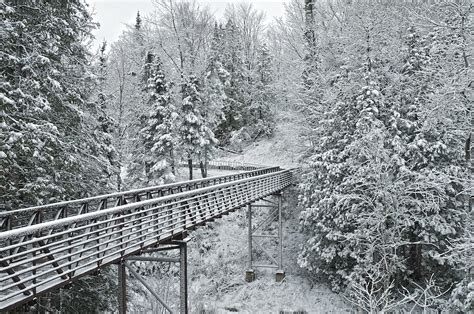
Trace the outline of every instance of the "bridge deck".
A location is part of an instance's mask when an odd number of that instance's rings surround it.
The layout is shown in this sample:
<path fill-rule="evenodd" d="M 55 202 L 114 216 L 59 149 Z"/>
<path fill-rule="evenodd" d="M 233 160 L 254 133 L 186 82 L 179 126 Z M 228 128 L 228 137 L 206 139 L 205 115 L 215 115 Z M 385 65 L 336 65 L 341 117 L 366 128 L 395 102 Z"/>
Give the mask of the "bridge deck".
<path fill-rule="evenodd" d="M 204 181 L 210 186 L 197 187 L 191 190 L 156 197 L 128 204 L 116 203 L 114 207 L 100 209 L 92 212 L 80 211 L 75 215 L 20 227 L 0 233 L 0 310 L 8 310 L 36 297 L 41 294 L 75 280 L 81 276 L 96 271 L 103 266 L 121 261 L 124 257 L 139 253 L 145 248 L 158 245 L 182 234 L 193 228 L 283 189 L 292 183 L 291 171 L 267 168 L 251 172 L 235 175 L 230 182 L 220 183 L 216 180 Z M 122 198 L 127 192 L 113 196 Z M 183 182 L 180 186 L 187 186 L 191 182 Z M 37 213 L 37 208 L 26 212 Z M 101 198 L 107 201 L 109 196 Z M 66 208 L 63 203 L 59 208 Z"/>

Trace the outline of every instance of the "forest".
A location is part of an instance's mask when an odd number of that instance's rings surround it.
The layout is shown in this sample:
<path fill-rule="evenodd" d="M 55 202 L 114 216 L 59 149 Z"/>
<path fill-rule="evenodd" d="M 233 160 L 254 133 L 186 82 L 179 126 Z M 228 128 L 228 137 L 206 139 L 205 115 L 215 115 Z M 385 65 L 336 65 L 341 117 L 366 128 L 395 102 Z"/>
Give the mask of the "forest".
<path fill-rule="evenodd" d="M 473 3 L 469 0 L 401 1 L 379 0 L 290 0 L 285 3 L 285 16 L 269 20 L 249 3 L 230 4 L 219 18 L 208 7 L 192 0 L 153 0 L 154 13 L 137 12 L 135 24 L 127 26 L 116 42 L 104 42 L 95 50 L 92 32 L 101 25 L 94 20 L 91 7 L 83 0 L 5 0 L 0 3 L 1 66 L 0 93 L 0 211 L 8 210 L 195 178 L 208 175 L 206 166 L 224 150 L 238 151 L 263 139 L 274 138 L 279 119 L 290 111 L 304 116 L 306 149 L 299 159 L 298 184 L 294 197 L 298 199 L 299 231 L 304 237 L 296 262 L 308 278 L 327 285 L 359 311 L 370 313 L 387 312 L 403 309 L 426 313 L 433 311 L 467 313 L 474 310 L 473 258 L 474 250 L 474 186 L 472 154 L 474 86 L 473 79 Z M 97 276 L 85 277 L 80 284 L 59 291 L 48 305 L 50 311 L 73 312 L 85 304 L 88 312 L 117 310 L 112 298 L 116 284 L 112 269 L 106 269 Z"/>

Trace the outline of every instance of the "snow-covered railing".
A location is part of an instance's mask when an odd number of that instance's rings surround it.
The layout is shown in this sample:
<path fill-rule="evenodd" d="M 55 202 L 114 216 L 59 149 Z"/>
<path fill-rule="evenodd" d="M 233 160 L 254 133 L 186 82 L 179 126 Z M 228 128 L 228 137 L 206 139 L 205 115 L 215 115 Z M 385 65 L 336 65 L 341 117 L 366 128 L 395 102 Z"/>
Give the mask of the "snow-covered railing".
<path fill-rule="evenodd" d="M 281 170 L 279 167 L 269 167 L 265 168 L 253 169 L 246 172 L 212 177 L 150 187 L 120 192 L 74 200 L 8 211 L 0 212 L 0 232 L 40 223 L 100 210 L 143 200 L 155 198 L 227 182 L 273 172 Z"/>
<path fill-rule="evenodd" d="M 248 163 L 233 161 L 227 161 L 211 160 L 213 161 L 209 161 L 207 165 L 207 169 L 227 170 L 250 171 L 266 168 L 269 166 L 265 166 L 257 164 Z M 188 166 L 187 162 L 183 162 L 179 164 L 182 167 L 188 167 Z M 193 168 L 199 168 L 201 164 L 197 163 L 193 163 Z"/>
<path fill-rule="evenodd" d="M 292 184 L 292 173 L 288 170 L 281 170 L 188 191 L 86 213 L 7 231 L 0 232 L 0 311 L 11 309 L 50 290 L 70 282 L 81 276 L 95 271 L 108 264 L 119 262 L 129 255 L 138 254 L 148 247 L 154 246 L 186 233 L 190 229 L 279 191 Z"/>

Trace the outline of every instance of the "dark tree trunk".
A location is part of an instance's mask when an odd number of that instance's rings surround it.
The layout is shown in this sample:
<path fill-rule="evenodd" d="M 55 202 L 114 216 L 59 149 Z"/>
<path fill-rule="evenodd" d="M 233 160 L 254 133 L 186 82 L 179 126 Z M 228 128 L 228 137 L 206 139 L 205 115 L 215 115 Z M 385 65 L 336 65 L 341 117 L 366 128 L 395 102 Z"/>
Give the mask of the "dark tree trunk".
<path fill-rule="evenodd" d="M 193 169 L 192 158 L 188 157 L 188 161 L 189 175 L 189 180 L 192 180 L 193 178 Z"/>
<path fill-rule="evenodd" d="M 204 163 L 201 159 L 200 163 L 200 167 L 201 173 L 202 178 L 206 178 L 207 176 L 207 161 L 205 162 Z"/>
<path fill-rule="evenodd" d="M 171 147 L 170 154 L 171 170 L 172 174 L 175 175 L 176 175 L 176 170 L 174 155 L 174 151 L 173 147 Z"/>
<path fill-rule="evenodd" d="M 412 244 L 409 246 L 408 266 L 412 273 L 412 278 L 416 281 L 421 280 L 422 276 L 422 248 L 421 244 Z M 419 231 L 418 223 L 415 222 L 415 227 L 412 231 L 410 238 L 410 242 L 417 242 L 419 239 L 417 235 Z"/>

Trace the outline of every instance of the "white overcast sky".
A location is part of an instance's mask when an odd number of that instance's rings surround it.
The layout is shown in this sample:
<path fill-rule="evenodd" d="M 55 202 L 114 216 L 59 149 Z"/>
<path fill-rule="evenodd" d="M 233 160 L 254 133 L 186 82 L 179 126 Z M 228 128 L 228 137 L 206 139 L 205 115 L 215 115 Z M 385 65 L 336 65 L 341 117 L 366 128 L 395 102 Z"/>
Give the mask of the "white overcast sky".
<path fill-rule="evenodd" d="M 94 15 L 94 20 L 100 23 L 100 28 L 94 32 L 97 41 L 101 43 L 104 39 L 111 43 L 116 40 L 124 29 L 126 24 L 134 24 L 136 13 L 138 10 L 143 15 L 153 11 L 153 7 L 152 0 L 86 0 L 95 14 Z M 288 0 L 254 0 L 250 1 L 256 9 L 264 11 L 268 21 L 274 17 L 283 15 L 284 11 L 284 3 Z M 215 12 L 217 17 L 221 17 L 228 3 L 239 3 L 235 0 L 197 0 L 198 3 L 209 6 L 212 12 Z"/>

